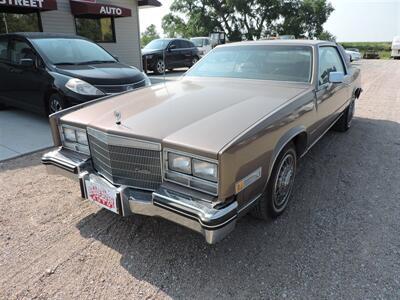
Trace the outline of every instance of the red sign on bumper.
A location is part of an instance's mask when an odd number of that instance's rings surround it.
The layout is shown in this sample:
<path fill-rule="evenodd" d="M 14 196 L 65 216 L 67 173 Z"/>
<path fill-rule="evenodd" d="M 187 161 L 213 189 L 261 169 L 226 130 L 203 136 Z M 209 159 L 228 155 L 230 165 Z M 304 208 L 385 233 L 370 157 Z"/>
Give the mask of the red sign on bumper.
<path fill-rule="evenodd" d="M 105 183 L 100 180 L 93 180 L 93 178 L 90 180 L 86 180 L 85 182 L 88 199 L 107 209 L 112 211 L 118 214 L 118 209 L 116 203 L 117 195 L 116 188 Z"/>

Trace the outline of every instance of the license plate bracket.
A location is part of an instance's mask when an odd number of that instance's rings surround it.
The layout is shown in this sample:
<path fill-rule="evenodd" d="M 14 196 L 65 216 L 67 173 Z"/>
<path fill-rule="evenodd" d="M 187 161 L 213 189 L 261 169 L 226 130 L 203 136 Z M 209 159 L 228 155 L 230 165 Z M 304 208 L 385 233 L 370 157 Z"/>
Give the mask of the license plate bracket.
<path fill-rule="evenodd" d="M 119 194 L 117 188 L 112 185 L 101 177 L 90 174 L 84 181 L 86 191 L 87 199 L 101 207 L 111 211 L 119 215 L 120 208 L 119 201 Z"/>

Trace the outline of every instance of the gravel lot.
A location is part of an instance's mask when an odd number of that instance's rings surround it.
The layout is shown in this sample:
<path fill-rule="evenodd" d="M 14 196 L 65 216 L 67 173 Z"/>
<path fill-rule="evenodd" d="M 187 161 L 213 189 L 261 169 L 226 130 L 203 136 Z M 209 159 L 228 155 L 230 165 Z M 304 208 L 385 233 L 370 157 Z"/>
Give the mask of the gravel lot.
<path fill-rule="evenodd" d="M 160 298 L 195 299 L 230 298 L 247 299 L 252 298 L 341 299 L 400 299 L 400 61 L 362 61 L 364 94 L 358 103 L 356 118 L 350 131 L 344 134 L 329 132 L 301 162 L 294 196 L 287 212 L 278 220 L 266 223 L 246 217 L 240 221 L 236 230 L 226 239 L 214 246 L 207 245 L 201 236 L 166 221 L 142 217 L 122 218 L 79 199 L 78 185 L 68 179 L 46 175 L 45 169 L 40 163 L 41 152 L 0 164 L 0 297 L 4 299 L 72 299 L 149 299 Z"/>

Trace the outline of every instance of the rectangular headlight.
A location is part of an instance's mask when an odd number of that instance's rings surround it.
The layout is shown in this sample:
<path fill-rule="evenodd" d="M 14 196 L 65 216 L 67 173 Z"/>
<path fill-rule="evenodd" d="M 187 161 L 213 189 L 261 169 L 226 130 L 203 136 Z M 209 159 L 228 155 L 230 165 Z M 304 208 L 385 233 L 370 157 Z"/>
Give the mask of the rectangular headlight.
<path fill-rule="evenodd" d="M 62 131 L 65 142 L 66 141 L 72 142 L 76 142 L 77 141 L 75 132 L 76 132 L 75 130 L 69 127 L 62 127 Z"/>
<path fill-rule="evenodd" d="M 196 159 L 193 159 L 192 165 L 193 171 L 193 176 L 201 178 L 207 180 L 215 182 L 217 182 L 218 178 L 218 167 L 216 164 Z"/>
<path fill-rule="evenodd" d="M 79 152 L 89 155 L 90 153 L 88 145 L 88 141 L 86 131 L 87 130 L 67 125 L 61 125 L 60 130 L 61 138 L 63 147 Z"/>
<path fill-rule="evenodd" d="M 164 149 L 164 161 L 165 165 L 164 174 L 164 179 L 192 189 L 210 194 L 214 196 L 218 195 L 218 161 L 183 152 L 168 149 Z"/>
<path fill-rule="evenodd" d="M 174 171 L 181 172 L 187 174 L 191 174 L 192 169 L 191 166 L 191 158 L 185 156 L 172 153 L 168 153 L 168 165 L 169 169 Z"/>
<path fill-rule="evenodd" d="M 84 145 L 88 146 L 88 141 L 86 131 L 82 130 L 77 130 L 76 133 L 76 138 L 78 143 Z"/>

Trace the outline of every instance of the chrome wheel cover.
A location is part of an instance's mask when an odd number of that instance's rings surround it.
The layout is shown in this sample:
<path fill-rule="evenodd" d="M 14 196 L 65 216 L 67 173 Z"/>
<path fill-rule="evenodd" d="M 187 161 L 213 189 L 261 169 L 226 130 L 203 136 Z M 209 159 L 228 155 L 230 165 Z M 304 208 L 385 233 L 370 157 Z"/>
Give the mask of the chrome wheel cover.
<path fill-rule="evenodd" d="M 273 191 L 272 198 L 273 196 L 273 205 L 276 211 L 280 212 L 284 210 L 291 194 L 293 187 L 296 169 L 295 162 L 296 161 L 293 153 L 289 152 L 283 157 L 280 163 L 278 169 L 277 175 L 274 182 Z"/>

